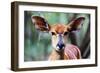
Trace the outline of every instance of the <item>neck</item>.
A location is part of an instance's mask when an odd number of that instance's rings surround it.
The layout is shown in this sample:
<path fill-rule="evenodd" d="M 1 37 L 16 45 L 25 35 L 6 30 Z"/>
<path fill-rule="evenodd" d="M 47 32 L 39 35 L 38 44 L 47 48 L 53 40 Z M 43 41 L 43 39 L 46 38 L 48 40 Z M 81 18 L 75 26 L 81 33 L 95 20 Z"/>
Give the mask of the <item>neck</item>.
<path fill-rule="evenodd" d="M 49 60 L 63 60 L 64 58 L 64 50 L 58 51 L 57 51 L 54 49 L 51 53 L 49 57 Z"/>
<path fill-rule="evenodd" d="M 64 59 L 64 50 L 59 51 L 55 50 L 55 52 L 59 55 L 59 59 L 62 60 Z"/>

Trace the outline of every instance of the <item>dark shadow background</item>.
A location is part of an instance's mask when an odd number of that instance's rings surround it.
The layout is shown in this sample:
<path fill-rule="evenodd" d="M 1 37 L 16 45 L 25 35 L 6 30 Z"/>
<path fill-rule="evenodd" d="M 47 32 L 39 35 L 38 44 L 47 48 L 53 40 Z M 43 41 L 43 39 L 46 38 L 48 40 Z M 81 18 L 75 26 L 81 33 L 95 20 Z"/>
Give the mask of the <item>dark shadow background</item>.
<path fill-rule="evenodd" d="M 78 17 L 82 17 L 81 16 L 85 17 L 85 20 L 82 26 L 81 25 L 81 29 L 70 33 L 68 38 L 68 42 L 78 46 L 80 49 L 82 54 L 82 58 L 87 59 L 85 58 L 90 58 L 90 14 L 78 13 L 66 13 L 60 12 L 62 13 L 58 12 L 49 12 L 33 11 L 25 11 L 24 14 L 24 61 L 41 61 L 48 60 L 48 57 L 52 50 L 53 49 L 51 43 L 51 36 L 47 33 L 45 33 L 37 31 L 32 23 L 31 18 L 32 15 L 36 16 L 40 16 L 45 18 L 51 26 L 52 25 L 56 23 L 61 23 L 67 25 L 69 22 Z"/>

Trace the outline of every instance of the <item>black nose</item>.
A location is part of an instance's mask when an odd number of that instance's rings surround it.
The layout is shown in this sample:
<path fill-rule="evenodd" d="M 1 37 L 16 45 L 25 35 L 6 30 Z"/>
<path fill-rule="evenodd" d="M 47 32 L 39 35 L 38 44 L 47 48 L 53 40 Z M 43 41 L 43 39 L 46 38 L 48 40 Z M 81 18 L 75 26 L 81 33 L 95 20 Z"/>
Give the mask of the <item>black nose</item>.
<path fill-rule="evenodd" d="M 66 46 L 63 44 L 57 44 L 57 47 L 60 49 L 64 49 L 62 48 Z"/>

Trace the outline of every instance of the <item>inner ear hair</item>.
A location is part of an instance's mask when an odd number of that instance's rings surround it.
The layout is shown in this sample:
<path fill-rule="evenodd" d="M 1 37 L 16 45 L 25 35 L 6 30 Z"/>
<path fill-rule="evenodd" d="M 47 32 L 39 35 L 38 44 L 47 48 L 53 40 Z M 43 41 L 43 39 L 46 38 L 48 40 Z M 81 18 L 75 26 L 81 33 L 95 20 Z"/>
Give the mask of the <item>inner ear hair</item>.
<path fill-rule="evenodd" d="M 32 16 L 34 15 L 31 16 L 32 22 L 35 26 L 36 29 L 42 31 L 49 31 L 50 30 L 50 26 L 46 20 L 45 18 L 38 16 Z"/>
<path fill-rule="evenodd" d="M 83 22 L 85 19 L 85 17 L 80 17 L 75 19 L 69 23 L 69 28 L 68 29 L 69 31 L 76 30 L 77 30 L 79 26 L 83 24 Z"/>

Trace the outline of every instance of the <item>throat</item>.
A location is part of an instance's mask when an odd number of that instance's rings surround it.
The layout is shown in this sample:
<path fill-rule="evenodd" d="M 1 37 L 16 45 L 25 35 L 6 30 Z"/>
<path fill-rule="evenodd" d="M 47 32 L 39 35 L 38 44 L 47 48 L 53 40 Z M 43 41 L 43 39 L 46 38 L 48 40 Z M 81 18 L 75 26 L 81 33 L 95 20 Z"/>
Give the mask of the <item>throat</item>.
<path fill-rule="evenodd" d="M 59 59 L 62 60 L 64 59 L 64 50 L 59 51 L 55 50 L 58 55 L 59 55 Z"/>

